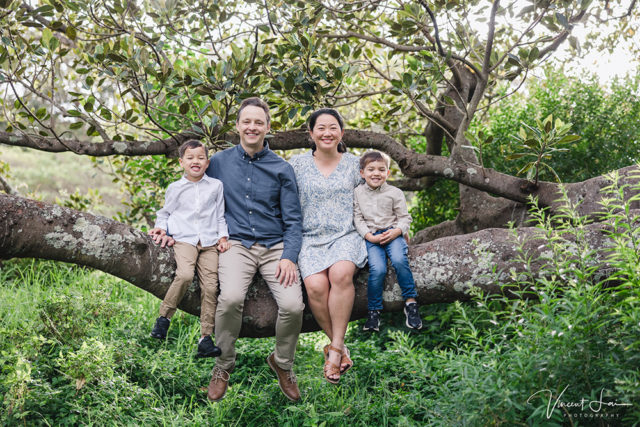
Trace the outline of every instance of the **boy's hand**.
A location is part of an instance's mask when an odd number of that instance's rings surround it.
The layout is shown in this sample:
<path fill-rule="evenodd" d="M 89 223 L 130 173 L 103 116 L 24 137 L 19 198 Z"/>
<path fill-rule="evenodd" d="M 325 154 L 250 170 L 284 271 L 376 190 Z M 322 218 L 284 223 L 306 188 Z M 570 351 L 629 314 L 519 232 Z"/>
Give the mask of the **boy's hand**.
<path fill-rule="evenodd" d="M 226 237 L 222 237 L 224 238 L 219 239 L 217 246 L 219 252 L 222 253 L 226 251 L 230 248 L 230 244 L 227 238 Z"/>
<path fill-rule="evenodd" d="M 288 259 L 282 258 L 279 263 L 276 269 L 275 276 L 279 281 L 285 288 L 294 284 L 296 280 L 297 276 L 297 269 L 295 263 Z"/>
<path fill-rule="evenodd" d="M 149 229 L 148 233 L 156 244 L 160 244 L 163 249 L 166 246 L 172 247 L 175 241 L 172 237 L 167 235 L 165 230 L 160 228 L 154 228 L 150 230 Z"/>
<path fill-rule="evenodd" d="M 385 245 L 389 243 L 398 237 L 402 235 L 402 230 L 399 228 L 395 228 L 386 231 L 378 235 L 383 237 L 379 240 L 381 245 Z"/>
<path fill-rule="evenodd" d="M 375 244 L 379 244 L 382 238 L 382 234 L 374 235 L 374 234 L 369 232 L 365 235 L 365 239 L 371 243 Z"/>

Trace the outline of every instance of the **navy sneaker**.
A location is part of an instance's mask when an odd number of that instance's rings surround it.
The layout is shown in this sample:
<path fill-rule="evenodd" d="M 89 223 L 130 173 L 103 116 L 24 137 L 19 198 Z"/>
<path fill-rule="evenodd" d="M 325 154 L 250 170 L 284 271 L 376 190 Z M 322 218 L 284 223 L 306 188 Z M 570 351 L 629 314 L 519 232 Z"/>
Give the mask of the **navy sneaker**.
<path fill-rule="evenodd" d="M 198 344 L 196 357 L 198 358 L 213 357 L 217 357 L 221 355 L 221 349 L 215 345 L 210 335 L 208 335 L 201 339 Z"/>
<path fill-rule="evenodd" d="M 155 324 L 150 335 L 152 337 L 158 339 L 166 339 L 167 331 L 170 324 L 170 320 L 160 315 L 156 320 Z"/>
<path fill-rule="evenodd" d="M 364 326 L 363 327 L 363 331 L 374 331 L 378 332 L 379 331 L 380 319 L 380 310 L 369 310 L 368 313 L 368 317 L 366 322 Z"/>
<path fill-rule="evenodd" d="M 404 311 L 406 318 L 406 326 L 409 328 L 418 330 L 422 328 L 422 321 L 420 317 L 418 304 L 414 302 L 405 304 Z"/>

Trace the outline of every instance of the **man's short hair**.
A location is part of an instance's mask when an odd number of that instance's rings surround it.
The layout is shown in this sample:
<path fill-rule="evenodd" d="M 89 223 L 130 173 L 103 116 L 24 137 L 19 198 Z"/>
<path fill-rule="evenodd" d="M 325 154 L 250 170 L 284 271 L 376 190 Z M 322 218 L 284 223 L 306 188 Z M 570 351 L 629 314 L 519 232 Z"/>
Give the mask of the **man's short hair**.
<path fill-rule="evenodd" d="M 361 170 L 364 170 L 369 163 L 376 161 L 384 161 L 387 167 L 390 168 L 390 160 L 389 156 L 384 153 L 377 151 L 368 151 L 362 155 L 359 161 Z"/>
<path fill-rule="evenodd" d="M 269 107 L 267 103 L 261 99 L 257 97 L 252 97 L 246 99 L 242 101 L 238 110 L 236 121 L 237 123 L 240 118 L 241 112 L 245 107 L 250 106 L 255 106 L 263 109 L 265 113 L 267 121 L 267 124 L 270 124 L 270 118 Z"/>
<path fill-rule="evenodd" d="M 208 155 L 206 147 L 199 141 L 194 139 L 192 139 L 185 141 L 179 148 L 179 158 L 183 158 L 185 153 L 187 149 L 193 149 L 201 147 L 204 149 L 205 155 L 208 159 Z"/>

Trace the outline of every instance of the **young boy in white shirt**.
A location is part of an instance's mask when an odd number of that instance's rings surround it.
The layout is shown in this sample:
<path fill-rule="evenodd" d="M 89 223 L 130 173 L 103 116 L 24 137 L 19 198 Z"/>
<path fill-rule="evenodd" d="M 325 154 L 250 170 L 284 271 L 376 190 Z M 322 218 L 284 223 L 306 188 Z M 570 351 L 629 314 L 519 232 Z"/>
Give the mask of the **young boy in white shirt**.
<path fill-rule="evenodd" d="M 354 223 L 357 230 L 365 239 L 368 253 L 369 272 L 367 293 L 368 301 L 368 318 L 363 328 L 366 331 L 379 331 L 380 313 L 383 309 L 382 296 L 387 268 L 387 257 L 390 259 L 395 271 L 405 304 L 404 311 L 406 318 L 406 326 L 413 329 L 422 329 L 422 322 L 418 309 L 416 288 L 408 260 L 408 245 L 403 237 L 408 231 L 411 221 L 411 217 L 408 212 L 404 195 L 401 190 L 386 183 L 386 179 L 390 174 L 389 165 L 391 160 L 381 152 L 368 151 L 360 159 L 360 173 L 366 182 L 354 189 Z"/>
<path fill-rule="evenodd" d="M 216 357 L 220 355 L 220 348 L 215 346 L 211 337 L 214 327 L 216 305 L 218 256 L 218 252 L 225 252 L 229 247 L 227 225 L 224 216 L 225 209 L 223 194 L 223 186 L 220 181 L 205 174 L 209 161 L 206 149 L 203 144 L 196 140 L 188 140 L 179 147 L 179 161 L 184 171 L 183 177 L 169 185 L 166 192 L 164 207 L 158 211 L 155 226 L 149 232 L 155 242 L 165 244 L 167 235 L 173 237 L 175 258 L 177 266 L 175 277 L 161 304 L 158 316 L 150 336 L 159 339 L 165 339 L 171 318 L 188 287 L 192 282 L 195 268 L 198 274 L 201 296 L 201 337 L 198 343 L 197 357 Z"/>

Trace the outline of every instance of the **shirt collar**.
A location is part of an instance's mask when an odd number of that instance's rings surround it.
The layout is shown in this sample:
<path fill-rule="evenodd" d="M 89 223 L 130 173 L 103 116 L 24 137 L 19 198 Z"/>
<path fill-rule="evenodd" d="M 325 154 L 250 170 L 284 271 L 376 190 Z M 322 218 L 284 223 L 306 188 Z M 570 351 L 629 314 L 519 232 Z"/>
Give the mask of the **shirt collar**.
<path fill-rule="evenodd" d="M 187 179 L 185 175 L 183 174 L 180 180 L 181 183 L 184 184 L 190 183 L 195 184 L 205 181 L 210 183 L 212 178 L 210 177 L 205 173 L 200 180 L 194 182 Z"/>
<path fill-rule="evenodd" d="M 270 151 L 269 146 L 267 141 L 265 140 L 264 142 L 263 149 L 257 153 L 252 157 L 247 153 L 241 145 L 241 144 L 236 145 L 236 149 L 238 153 L 242 159 L 257 160 L 263 157 Z"/>
<path fill-rule="evenodd" d="M 368 185 L 369 184 L 365 182 L 365 186 L 368 191 L 381 191 L 385 189 L 387 185 L 388 185 L 386 181 L 383 184 L 376 188 L 373 188 Z"/>

